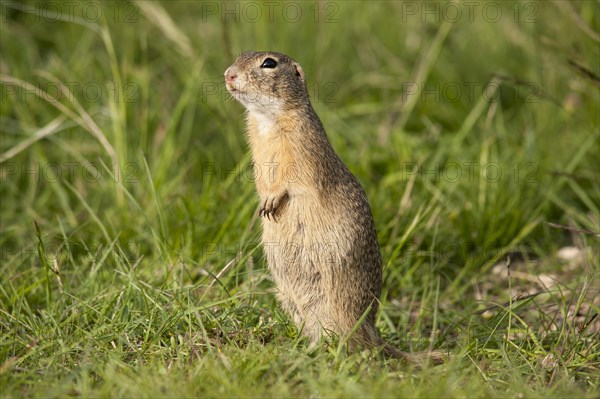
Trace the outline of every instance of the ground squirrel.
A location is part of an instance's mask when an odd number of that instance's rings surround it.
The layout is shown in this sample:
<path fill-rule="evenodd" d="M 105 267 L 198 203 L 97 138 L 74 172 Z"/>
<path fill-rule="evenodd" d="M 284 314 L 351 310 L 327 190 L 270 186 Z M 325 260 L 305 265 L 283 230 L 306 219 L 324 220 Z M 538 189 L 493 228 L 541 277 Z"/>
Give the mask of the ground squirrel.
<path fill-rule="evenodd" d="M 275 52 L 244 52 L 225 72 L 226 88 L 247 110 L 247 132 L 252 152 L 256 186 L 260 199 L 259 215 L 263 217 L 263 245 L 268 264 L 278 291 L 278 297 L 283 307 L 292 317 L 304 335 L 314 342 L 330 331 L 347 340 L 351 347 L 382 347 L 384 353 L 396 357 L 411 357 L 384 343 L 377 332 L 375 321 L 382 284 L 382 260 L 371 210 L 363 188 L 334 151 L 327 137 L 323 125 L 310 103 L 303 68 L 288 56 Z"/>

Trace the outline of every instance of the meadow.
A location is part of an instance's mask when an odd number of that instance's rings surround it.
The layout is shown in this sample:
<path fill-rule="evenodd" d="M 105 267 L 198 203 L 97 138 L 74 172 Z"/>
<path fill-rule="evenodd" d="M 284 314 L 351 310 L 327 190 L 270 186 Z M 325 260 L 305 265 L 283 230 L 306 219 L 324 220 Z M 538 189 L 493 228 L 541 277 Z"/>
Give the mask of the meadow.
<path fill-rule="evenodd" d="M 358 2 L 84 1 L 4 1 L 0 2 L 0 393 L 3 398 L 40 397 L 290 397 L 533 398 L 544 397 L 597 398 L 600 394 L 600 10 L 597 1 L 485 1 L 463 2 L 375 1 L 365 5 Z M 437 350 L 449 354 L 447 363 L 437 366 L 382 359 L 371 352 L 347 353 L 333 336 L 312 349 L 278 306 L 261 247 L 256 195 L 244 129 L 244 110 L 225 92 L 223 72 L 245 50 L 275 50 L 289 55 L 303 65 L 311 98 L 335 150 L 365 188 L 373 211 L 384 262 L 384 287 L 377 324 L 384 339 L 407 351 Z"/>

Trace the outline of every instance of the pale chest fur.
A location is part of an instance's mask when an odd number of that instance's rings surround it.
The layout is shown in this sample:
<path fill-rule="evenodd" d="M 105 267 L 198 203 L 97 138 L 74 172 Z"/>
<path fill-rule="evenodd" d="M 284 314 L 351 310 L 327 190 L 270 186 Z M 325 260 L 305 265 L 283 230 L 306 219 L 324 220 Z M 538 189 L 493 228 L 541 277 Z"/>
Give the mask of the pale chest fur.
<path fill-rule="evenodd" d="M 333 210 L 326 207 L 322 194 L 318 192 L 318 185 L 314 182 L 315 171 L 311 170 L 311 166 L 298 144 L 274 129 L 287 122 L 279 119 L 277 125 L 260 115 L 250 113 L 248 120 L 248 132 L 252 151 L 257 192 L 262 197 L 269 193 L 285 190 L 289 197 L 277 218 L 277 222 L 263 217 L 263 242 L 270 267 L 278 267 L 285 258 L 286 265 L 298 260 L 301 268 L 313 264 L 325 264 L 331 262 L 331 251 L 323 251 L 321 246 L 340 246 L 339 230 L 336 226 L 338 218 Z"/>
<path fill-rule="evenodd" d="M 292 196 L 304 190 L 307 184 L 302 177 L 303 171 L 299 168 L 303 165 L 297 158 L 291 142 L 277 130 L 277 125 L 272 118 L 256 113 L 251 113 L 248 117 L 248 133 L 252 151 L 255 181 L 258 194 L 262 195 L 284 189 Z"/>

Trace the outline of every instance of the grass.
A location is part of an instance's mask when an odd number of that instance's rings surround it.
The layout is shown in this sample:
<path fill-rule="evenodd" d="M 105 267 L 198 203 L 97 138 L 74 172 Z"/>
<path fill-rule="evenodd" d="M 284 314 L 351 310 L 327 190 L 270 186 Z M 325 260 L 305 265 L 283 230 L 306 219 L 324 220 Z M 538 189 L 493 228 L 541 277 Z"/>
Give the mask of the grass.
<path fill-rule="evenodd" d="M 1 169 L 0 382 L 3 397 L 532 397 L 597 397 L 600 392 L 599 241 L 600 224 L 599 39 L 600 13 L 595 2 L 478 2 L 470 15 L 465 3 L 380 2 L 365 8 L 345 2 L 275 4 L 271 18 L 266 3 L 181 2 L 2 2 L 0 11 Z M 291 55 L 303 65 L 315 107 L 337 152 L 365 187 L 372 206 L 384 260 L 384 289 L 378 325 L 385 339 L 407 351 L 439 349 L 452 355 L 446 365 L 418 367 L 395 361 L 383 361 L 367 353 L 345 354 L 333 339 L 310 349 L 286 315 L 279 310 L 261 249 L 250 160 L 243 132 L 243 110 L 224 93 L 222 73 L 241 50 L 274 49 Z M 459 7 L 463 13 L 457 18 L 450 7 Z"/>

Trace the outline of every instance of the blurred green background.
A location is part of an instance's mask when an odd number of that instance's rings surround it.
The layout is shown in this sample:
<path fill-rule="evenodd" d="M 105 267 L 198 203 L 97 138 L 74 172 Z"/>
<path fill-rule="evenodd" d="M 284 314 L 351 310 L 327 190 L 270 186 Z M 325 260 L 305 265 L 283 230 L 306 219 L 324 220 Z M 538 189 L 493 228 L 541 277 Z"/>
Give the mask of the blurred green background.
<path fill-rule="evenodd" d="M 263 368 L 245 363 L 246 356 L 285 369 L 291 366 L 278 356 L 283 347 L 304 353 L 295 329 L 277 307 L 259 243 L 260 229 L 254 218 L 257 204 L 244 130 L 244 111 L 223 88 L 223 72 L 243 50 L 272 50 L 288 54 L 303 66 L 314 106 L 336 151 L 366 189 L 374 215 L 385 265 L 383 304 L 379 324 L 387 339 L 416 350 L 431 346 L 457 353 L 457 363 L 445 370 L 482 370 L 469 389 L 460 385 L 461 377 L 443 374 L 456 395 L 546 394 L 551 391 L 592 396 L 598 382 L 598 276 L 600 213 L 599 134 L 600 14 L 598 1 L 355 2 L 73 1 L 1 1 L 0 28 L 0 245 L 2 249 L 0 377 L 10 396 L 60 395 L 141 396 L 155 394 L 152 373 L 166 373 L 162 363 L 188 364 L 207 379 L 207 361 L 227 379 L 234 371 L 219 356 L 238 356 L 233 369 L 250 389 L 239 392 L 231 380 L 181 387 L 181 379 L 191 378 L 186 368 L 167 382 L 160 396 L 214 394 L 217 384 L 226 395 L 309 395 L 319 392 L 333 396 L 398 393 L 445 395 L 447 386 L 423 392 L 427 376 L 401 380 L 390 370 L 378 380 L 349 386 L 344 372 L 361 374 L 360 359 L 335 360 L 338 374 L 315 379 L 312 373 L 332 361 L 329 352 L 299 367 L 300 383 L 286 374 L 254 374 Z M 536 365 L 549 355 L 561 359 L 555 371 Z M 513 311 L 508 303 L 530 294 L 539 295 Z M 115 369 L 129 371 L 131 380 L 114 380 Z M 505 302 L 491 317 L 476 313 Z M 510 365 L 523 379 L 498 372 Z M 512 327 L 530 331 L 511 339 Z M 583 324 L 587 339 L 574 333 Z M 510 389 L 496 381 L 517 381 Z"/>

